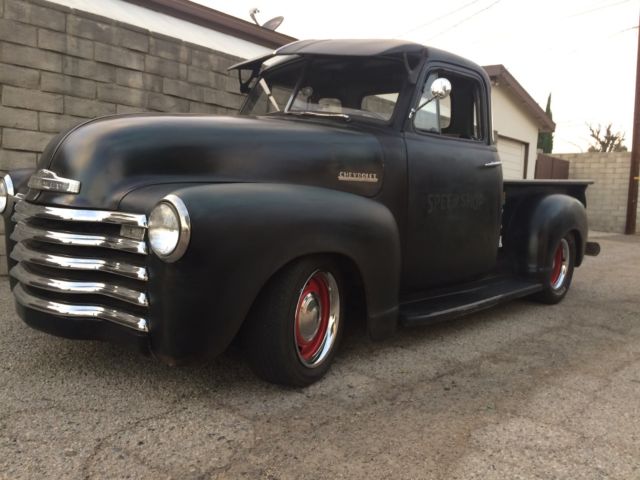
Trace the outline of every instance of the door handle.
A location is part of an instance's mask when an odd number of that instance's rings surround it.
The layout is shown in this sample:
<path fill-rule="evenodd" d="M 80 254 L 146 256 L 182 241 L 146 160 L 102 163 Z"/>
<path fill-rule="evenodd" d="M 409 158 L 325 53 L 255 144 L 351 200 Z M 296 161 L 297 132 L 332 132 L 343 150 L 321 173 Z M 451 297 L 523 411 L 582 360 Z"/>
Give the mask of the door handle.
<path fill-rule="evenodd" d="M 500 161 L 491 161 L 493 162 L 489 162 L 482 165 L 482 167 L 486 168 L 495 167 L 500 165 L 503 163 Z"/>

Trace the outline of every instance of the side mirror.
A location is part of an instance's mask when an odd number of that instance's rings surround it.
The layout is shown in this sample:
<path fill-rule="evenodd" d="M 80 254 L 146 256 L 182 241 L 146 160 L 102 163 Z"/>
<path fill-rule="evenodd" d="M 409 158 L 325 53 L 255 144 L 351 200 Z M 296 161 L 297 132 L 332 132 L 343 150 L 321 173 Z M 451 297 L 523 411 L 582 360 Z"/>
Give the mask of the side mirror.
<path fill-rule="evenodd" d="M 442 77 L 434 80 L 431 86 L 431 92 L 432 98 L 440 100 L 447 98 L 450 94 L 452 87 L 450 81 L 447 79 Z"/>
<path fill-rule="evenodd" d="M 409 118 L 412 118 L 415 113 L 419 111 L 434 100 L 441 100 L 447 98 L 450 94 L 452 87 L 450 81 L 447 79 L 442 77 L 434 80 L 431 85 L 431 97 L 422 103 L 416 108 L 412 108 L 409 114 Z"/>

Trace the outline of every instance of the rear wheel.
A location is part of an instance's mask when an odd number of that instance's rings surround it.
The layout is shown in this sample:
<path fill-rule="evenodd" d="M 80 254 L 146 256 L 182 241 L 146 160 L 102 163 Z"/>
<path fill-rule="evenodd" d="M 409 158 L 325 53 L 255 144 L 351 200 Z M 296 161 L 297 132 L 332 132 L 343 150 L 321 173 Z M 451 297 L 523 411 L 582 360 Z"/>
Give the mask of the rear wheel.
<path fill-rule="evenodd" d="M 552 251 L 554 256 L 549 260 L 550 266 L 550 273 L 548 277 L 545 281 L 545 286 L 544 290 L 535 295 L 534 299 L 547 304 L 555 304 L 560 302 L 568 292 L 571 282 L 574 268 L 576 248 L 573 234 L 569 233 L 559 240 Z"/>
<path fill-rule="evenodd" d="M 247 357 L 254 371 L 262 378 L 270 382 L 293 386 L 306 386 L 320 379 L 328 370 L 335 354 L 342 329 L 343 300 L 339 271 L 329 257 L 311 257 L 297 261 L 286 267 L 271 280 L 255 303 L 243 329 L 243 343 Z"/>

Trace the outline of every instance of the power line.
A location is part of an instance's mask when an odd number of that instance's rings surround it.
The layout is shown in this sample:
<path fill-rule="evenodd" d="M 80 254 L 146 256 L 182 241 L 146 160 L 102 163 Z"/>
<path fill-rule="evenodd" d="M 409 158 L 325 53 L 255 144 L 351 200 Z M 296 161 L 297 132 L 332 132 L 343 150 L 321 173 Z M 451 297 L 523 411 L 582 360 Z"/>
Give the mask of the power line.
<path fill-rule="evenodd" d="M 601 10 L 617 6 L 626 3 L 628 3 L 633 0 L 622 0 L 611 4 L 603 5 L 569 15 L 562 18 L 563 19 L 567 19 L 572 18 L 590 13 Z"/>
<path fill-rule="evenodd" d="M 572 145 L 578 149 L 579 151 L 580 149 L 580 153 L 584 153 L 584 148 L 580 145 L 574 142 L 569 140 L 565 137 L 558 137 L 557 135 L 553 135 L 555 139 L 566 143 Z"/>
<path fill-rule="evenodd" d="M 412 32 L 426 27 L 433 24 L 458 12 L 481 1 L 482 0 L 472 0 L 464 5 L 445 14 L 441 16 L 419 25 L 408 30 L 398 35 L 398 36 L 402 36 Z"/>
<path fill-rule="evenodd" d="M 609 40 L 619 35 L 628 31 L 634 30 L 640 27 L 636 25 L 630 27 L 619 30 L 611 34 L 604 38 L 600 37 L 596 37 L 596 39 L 600 38 L 601 39 L 599 43 Z M 591 48 L 593 45 L 587 45 L 581 44 L 581 45 L 561 55 L 566 56 L 571 55 L 577 52 L 586 48 Z"/>
<path fill-rule="evenodd" d="M 625 32 L 638 29 L 639 27 L 638 25 L 634 25 L 636 26 L 629 27 L 618 31 L 608 36 L 605 40 L 608 40 L 616 36 Z"/>
<path fill-rule="evenodd" d="M 552 30 L 560 27 L 559 23 L 569 18 L 572 18 L 592 12 L 609 8 L 637 0 L 619 0 L 614 3 L 600 2 L 591 9 L 577 12 L 564 17 L 559 17 L 551 20 L 559 25 L 546 25 Z M 474 40 L 474 44 L 485 44 L 498 42 L 506 36 L 512 36 L 514 33 L 501 31 L 497 31 L 492 35 L 484 35 L 480 38 Z M 523 36 L 534 34 L 533 29 L 540 28 L 534 24 L 530 24 L 524 27 L 520 25 L 518 28 L 518 33 Z M 621 33 L 637 28 L 637 26 L 616 32 L 605 39 L 607 40 Z M 553 51 L 557 50 L 557 45 L 544 49 L 544 52 Z M 565 54 L 571 53 L 585 47 L 578 47 Z"/>
<path fill-rule="evenodd" d="M 480 10 L 456 23 L 448 28 L 427 39 L 427 42 L 445 33 L 474 18 L 478 15 L 491 8 L 503 0 L 495 0 L 494 2 Z"/>

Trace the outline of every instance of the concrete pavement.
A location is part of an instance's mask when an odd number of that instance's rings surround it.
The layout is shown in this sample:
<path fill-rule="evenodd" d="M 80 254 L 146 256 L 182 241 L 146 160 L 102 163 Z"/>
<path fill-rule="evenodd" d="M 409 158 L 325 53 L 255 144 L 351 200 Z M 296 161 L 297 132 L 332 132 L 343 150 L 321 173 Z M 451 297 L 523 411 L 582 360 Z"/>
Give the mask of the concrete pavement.
<path fill-rule="evenodd" d="M 391 340 L 373 344 L 356 328 L 345 337 L 335 365 L 325 380 L 304 390 L 283 389 L 260 382 L 250 373 L 239 352 L 232 350 L 212 363 L 172 369 L 118 346 L 93 342 L 76 342 L 52 337 L 27 328 L 15 314 L 6 279 L 0 281 L 0 479 L 60 478 L 291 479 L 351 478 L 392 479 L 565 479 L 640 479 L 640 237 L 601 236 L 602 254 L 588 259 L 575 273 L 571 292 L 562 304 L 550 307 L 523 300 L 439 326 L 401 331 Z"/>

